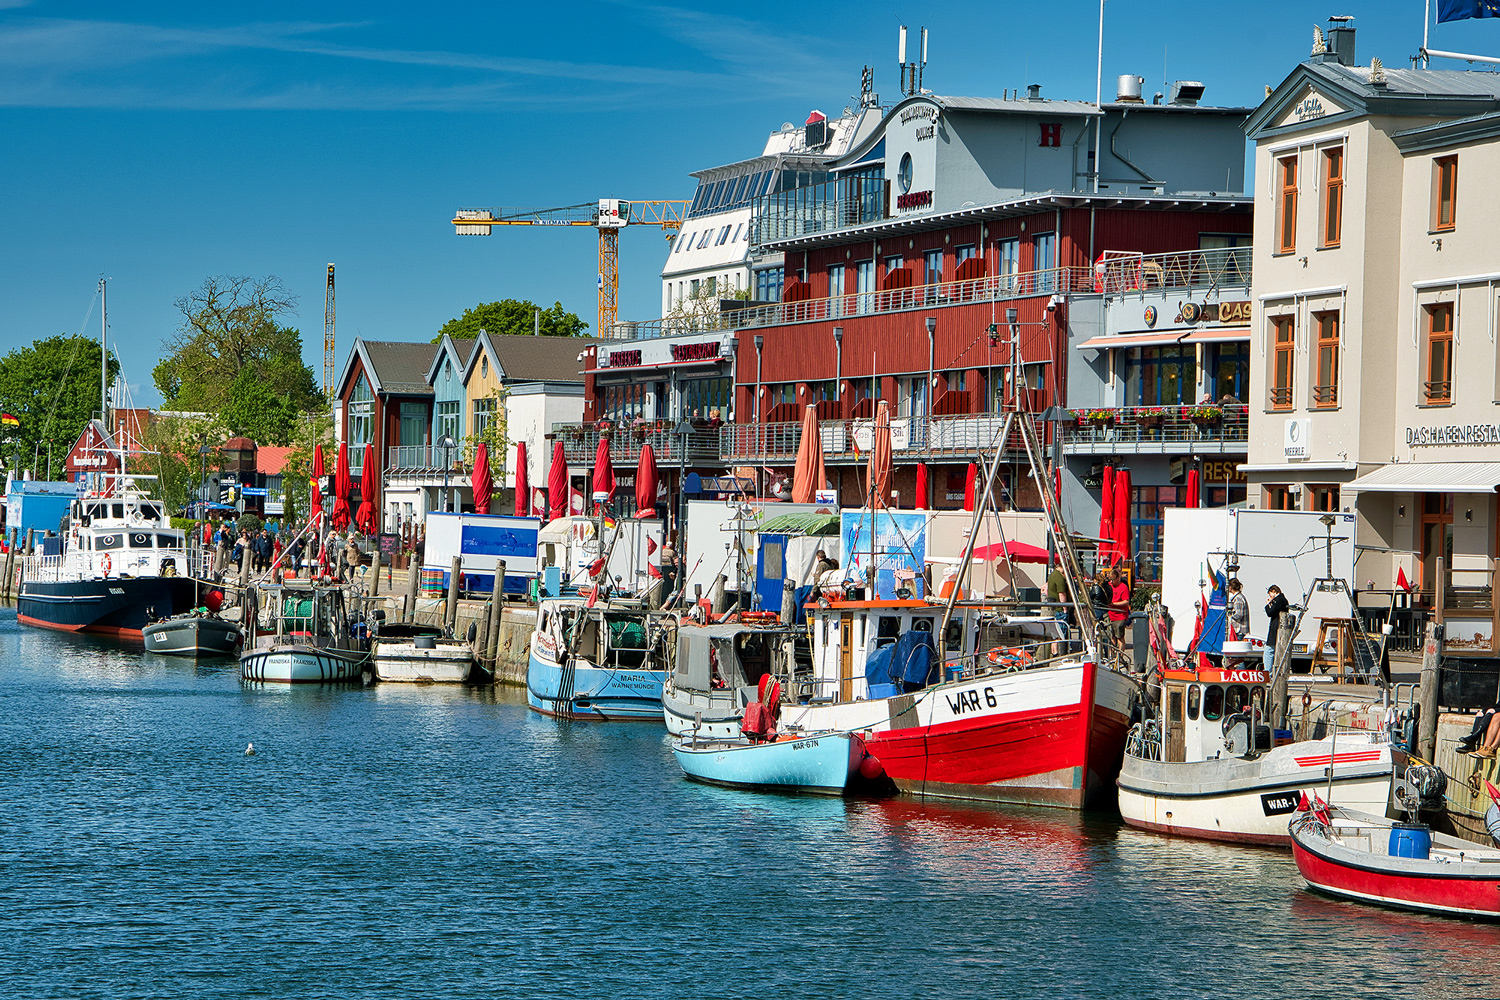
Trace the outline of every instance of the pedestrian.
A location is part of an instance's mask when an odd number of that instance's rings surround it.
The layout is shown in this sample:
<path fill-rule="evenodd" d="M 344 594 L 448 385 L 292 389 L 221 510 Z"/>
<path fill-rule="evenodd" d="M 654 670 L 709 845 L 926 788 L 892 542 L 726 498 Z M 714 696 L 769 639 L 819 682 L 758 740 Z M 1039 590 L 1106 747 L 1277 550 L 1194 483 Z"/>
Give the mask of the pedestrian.
<path fill-rule="evenodd" d="M 1250 632 L 1250 624 L 1248 600 L 1243 593 L 1243 585 L 1237 577 L 1230 577 L 1227 582 L 1226 587 L 1228 598 L 1227 615 L 1231 629 L 1230 641 L 1242 641 L 1248 639 Z"/>
<path fill-rule="evenodd" d="M 1124 640 L 1131 607 L 1131 586 L 1124 580 L 1119 568 L 1110 570 L 1109 581 L 1109 594 L 1110 600 L 1108 616 L 1111 635 L 1120 653 L 1122 660 L 1126 659 Z"/>
<path fill-rule="evenodd" d="M 1269 619 L 1266 647 L 1263 652 L 1263 668 L 1268 672 L 1273 669 L 1275 648 L 1282 614 L 1290 609 L 1289 602 L 1278 585 L 1269 585 L 1267 592 L 1268 598 L 1265 611 Z"/>
<path fill-rule="evenodd" d="M 1475 719 L 1471 734 L 1458 742 L 1457 752 L 1461 754 L 1475 753 L 1484 739 L 1490 726 L 1496 719 L 1500 719 L 1500 702 L 1495 705 L 1480 712 Z"/>
<path fill-rule="evenodd" d="M 1070 620 L 1069 596 L 1071 592 L 1066 575 L 1059 564 L 1049 575 L 1047 581 L 1047 600 L 1057 619 L 1066 622 Z"/>
<path fill-rule="evenodd" d="M 661 547 L 659 565 L 662 577 L 662 590 L 663 600 L 674 592 L 677 580 L 678 572 L 677 558 L 674 546 L 670 539 L 665 541 Z"/>
<path fill-rule="evenodd" d="M 829 557 L 824 550 L 820 549 L 814 553 L 814 563 L 810 585 L 819 586 L 825 573 L 837 569 L 838 565 L 837 561 Z"/>
<path fill-rule="evenodd" d="M 356 533 L 351 529 L 348 533 L 346 541 L 344 562 L 348 581 L 352 582 L 362 560 L 362 554 L 358 545 Z"/>

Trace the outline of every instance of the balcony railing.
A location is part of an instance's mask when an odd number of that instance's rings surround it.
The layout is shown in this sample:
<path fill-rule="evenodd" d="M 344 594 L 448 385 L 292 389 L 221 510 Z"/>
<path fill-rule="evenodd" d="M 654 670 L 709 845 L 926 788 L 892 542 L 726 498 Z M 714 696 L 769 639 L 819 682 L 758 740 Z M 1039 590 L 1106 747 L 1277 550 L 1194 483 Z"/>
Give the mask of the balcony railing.
<path fill-rule="evenodd" d="M 1073 453 L 1150 452 L 1174 450 L 1221 452 L 1245 451 L 1248 438 L 1248 407 L 1243 405 L 1205 406 L 1132 407 L 1098 410 L 1074 411 L 1078 422 L 1065 430 L 1064 449 Z"/>
<path fill-rule="evenodd" d="M 1446 404 L 1451 403 L 1452 385 L 1451 380 L 1424 381 L 1424 396 L 1426 404 Z"/>
<path fill-rule="evenodd" d="M 613 426 L 610 431 L 610 456 L 613 466 L 633 466 L 638 462 L 643 446 L 650 443 L 658 465 L 719 463 L 719 430 L 706 428 L 697 429 L 685 435 L 677 434 L 674 423 L 667 421 L 633 426 L 628 424 Z M 596 424 L 553 424 L 554 437 L 563 443 L 565 456 L 570 465 L 593 466 L 602 432 Z"/>
<path fill-rule="evenodd" d="M 452 471 L 463 472 L 463 450 L 458 448 L 448 449 L 427 445 L 412 445 L 410 446 L 392 446 L 387 448 L 386 472 L 413 472 L 434 471 L 441 473 L 446 465 Z"/>
<path fill-rule="evenodd" d="M 893 459 L 966 459 L 999 452 L 1016 453 L 1023 448 L 1018 429 L 1004 442 L 999 439 L 1006 418 L 1002 413 L 937 417 L 916 417 L 894 418 L 891 423 Z M 799 422 L 773 422 L 754 425 L 744 424 L 727 425 L 721 430 L 720 457 L 727 464 L 793 464 L 802 440 L 802 426 Z M 820 445 L 827 462 L 862 462 L 872 446 L 873 420 L 833 420 L 819 423 Z"/>
<path fill-rule="evenodd" d="M 637 322 L 618 322 L 608 336 L 617 339 L 646 339 L 695 333 L 758 328 L 796 323 L 825 321 L 872 314 L 994 302 L 1052 294 L 1122 293 L 1137 291 L 1230 287 L 1248 287 L 1251 274 L 1251 248 L 1244 247 L 1153 255 L 1128 255 L 1104 260 L 1097 266 L 1056 268 L 886 290 L 862 292 L 802 301 L 752 305 L 741 309 Z"/>

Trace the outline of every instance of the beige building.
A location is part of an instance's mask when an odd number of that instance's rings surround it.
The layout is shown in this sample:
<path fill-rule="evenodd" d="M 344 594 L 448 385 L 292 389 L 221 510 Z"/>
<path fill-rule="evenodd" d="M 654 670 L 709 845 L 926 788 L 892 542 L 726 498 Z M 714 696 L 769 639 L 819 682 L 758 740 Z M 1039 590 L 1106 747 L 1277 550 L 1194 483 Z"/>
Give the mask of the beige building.
<path fill-rule="evenodd" d="M 1500 74 L 1470 71 L 1393 69 L 1355 63 L 1352 29 L 1337 29 L 1328 52 L 1316 51 L 1276 88 L 1246 125 L 1256 147 L 1250 438 L 1246 468 L 1250 501 L 1262 507 L 1358 513 L 1358 583 L 1389 589 L 1401 573 L 1430 601 L 1437 583 L 1437 558 L 1444 557 L 1451 650 L 1495 653 L 1492 575 L 1500 549 L 1500 351 L 1496 351 L 1497 286 L 1500 282 L 1500 203 L 1488 186 L 1500 167 Z"/>

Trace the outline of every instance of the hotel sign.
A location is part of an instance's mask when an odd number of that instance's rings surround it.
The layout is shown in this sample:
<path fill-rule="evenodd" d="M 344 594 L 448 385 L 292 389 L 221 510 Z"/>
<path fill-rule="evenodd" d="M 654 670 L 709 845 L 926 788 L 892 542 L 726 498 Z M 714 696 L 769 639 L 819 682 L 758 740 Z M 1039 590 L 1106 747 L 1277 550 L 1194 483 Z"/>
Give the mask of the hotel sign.
<path fill-rule="evenodd" d="M 730 355 L 723 338 L 687 342 L 671 342 L 666 340 L 644 341 L 633 347 L 610 350 L 600 348 L 597 366 L 601 369 L 623 369 L 698 362 L 707 363 L 720 362 Z"/>
<path fill-rule="evenodd" d="M 1406 427 L 1405 437 L 1408 447 L 1438 446 L 1500 445 L 1500 424 L 1492 423 L 1433 425 L 1418 427 Z"/>
<path fill-rule="evenodd" d="M 1288 459 L 1307 460 L 1310 456 L 1310 440 L 1311 418 L 1290 418 L 1285 421 L 1284 434 L 1284 458 Z"/>

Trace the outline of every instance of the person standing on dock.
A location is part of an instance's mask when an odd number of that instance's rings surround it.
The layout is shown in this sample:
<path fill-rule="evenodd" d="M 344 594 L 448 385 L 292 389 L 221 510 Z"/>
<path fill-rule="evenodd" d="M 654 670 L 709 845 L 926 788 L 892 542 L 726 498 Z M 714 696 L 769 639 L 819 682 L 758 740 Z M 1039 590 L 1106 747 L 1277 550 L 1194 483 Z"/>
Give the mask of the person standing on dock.
<path fill-rule="evenodd" d="M 1274 655 L 1281 614 L 1290 609 L 1289 601 L 1283 594 L 1280 587 L 1274 584 L 1268 587 L 1268 599 L 1264 610 L 1269 619 L 1269 623 L 1266 644 L 1263 654 L 1263 666 L 1268 673 L 1272 670 L 1274 663 Z"/>
<path fill-rule="evenodd" d="M 1131 607 L 1131 587 L 1123 578 L 1121 572 L 1117 567 L 1109 572 L 1109 606 L 1108 617 L 1111 636 L 1119 652 L 1121 664 L 1129 663 L 1129 659 L 1126 655 L 1124 640 Z"/>

